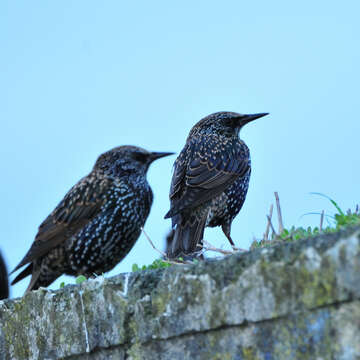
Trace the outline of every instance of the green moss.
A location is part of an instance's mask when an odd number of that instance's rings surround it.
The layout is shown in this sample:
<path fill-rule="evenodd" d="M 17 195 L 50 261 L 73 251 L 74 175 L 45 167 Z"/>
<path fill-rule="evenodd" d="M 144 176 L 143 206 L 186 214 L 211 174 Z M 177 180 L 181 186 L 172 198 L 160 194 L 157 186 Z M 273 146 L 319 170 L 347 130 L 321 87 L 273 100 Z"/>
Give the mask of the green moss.
<path fill-rule="evenodd" d="M 302 302 L 307 308 L 311 308 L 328 304 L 331 300 L 335 298 L 336 292 L 336 279 L 335 272 L 336 270 L 333 263 L 327 258 L 323 258 L 320 269 L 310 270 L 304 264 L 298 269 L 294 278 L 296 282 L 296 288 L 299 289 L 299 296 Z"/>
<path fill-rule="evenodd" d="M 227 310 L 225 306 L 223 304 L 221 299 L 220 299 L 216 296 L 212 296 L 210 302 L 211 310 L 207 313 L 206 314 L 207 319 L 210 327 L 216 327 L 218 326 L 226 323 L 226 318 Z"/>
<path fill-rule="evenodd" d="M 293 281 L 289 274 L 291 274 L 291 270 L 287 264 L 280 266 L 275 262 L 269 262 L 265 259 L 263 257 L 260 261 L 259 274 L 264 280 L 264 284 L 266 288 L 270 291 L 273 296 L 275 300 L 275 306 L 273 316 L 276 317 L 282 310 L 282 306 L 284 302 L 284 299 L 288 299 L 292 295 Z"/>
<path fill-rule="evenodd" d="M 144 355 L 141 347 L 140 343 L 135 343 L 135 344 L 131 346 L 127 352 L 128 357 L 132 359 L 133 360 L 142 360 L 146 358 L 146 357 L 142 356 Z"/>
<path fill-rule="evenodd" d="M 233 358 L 233 354 L 228 350 L 230 349 L 222 349 L 220 345 L 221 341 L 224 337 L 224 335 L 222 331 L 214 331 L 209 333 L 208 334 L 207 338 L 208 344 L 210 346 L 206 346 L 208 353 L 207 351 L 204 355 L 202 352 L 203 357 L 201 358 L 204 358 L 214 360 L 232 360 Z M 220 350 L 225 350 L 225 352 L 224 352 Z"/>
<path fill-rule="evenodd" d="M 166 308 L 169 303 L 171 298 L 171 294 L 170 291 L 165 292 L 161 291 L 162 292 L 157 292 L 152 295 L 151 299 L 153 310 L 155 315 L 158 316 L 162 314 L 166 311 Z"/>
<path fill-rule="evenodd" d="M 344 244 L 343 243 L 340 247 L 339 252 L 340 252 L 339 256 L 341 264 L 341 265 L 345 266 L 347 261 L 346 256 L 347 258 L 346 253 L 346 245 Z"/>
<path fill-rule="evenodd" d="M 125 320 L 127 320 L 125 324 L 124 324 L 126 327 L 126 334 L 125 332 L 126 339 L 125 339 L 127 344 L 135 344 L 139 342 L 138 333 L 138 323 L 131 317 L 127 319 Z"/>
<path fill-rule="evenodd" d="M 26 330 L 29 326 L 30 320 L 29 312 L 29 307 L 32 304 L 27 304 L 24 297 L 22 299 L 11 304 L 13 305 L 12 314 L 16 314 L 16 316 L 6 317 L 8 318 L 3 319 L 3 331 L 8 348 L 13 350 L 13 354 L 12 354 L 14 358 L 30 358 L 32 355 L 27 339 Z"/>
<path fill-rule="evenodd" d="M 318 268 L 309 268 L 308 260 L 305 254 L 299 258 L 295 264 L 286 264 L 282 266 L 275 262 L 270 262 L 265 259 L 261 259 L 260 264 L 260 274 L 264 279 L 264 284 L 271 292 L 275 299 L 275 313 L 272 315 L 276 316 L 281 309 L 284 299 L 289 299 L 294 298 L 295 301 L 301 303 L 307 308 L 312 308 L 325 305 L 329 303 L 336 298 L 337 285 L 336 282 L 336 266 L 329 257 L 323 257 Z M 293 293 L 293 289 L 296 289 L 296 294 Z"/>
<path fill-rule="evenodd" d="M 231 360 L 233 359 L 233 355 L 228 352 L 224 353 L 218 353 L 210 355 L 209 354 L 209 359 L 214 360 Z"/>
<path fill-rule="evenodd" d="M 256 360 L 260 358 L 256 355 L 256 350 L 252 347 L 243 347 L 242 349 L 242 353 L 244 360 Z"/>
<path fill-rule="evenodd" d="M 311 360 L 318 358 L 330 359 L 334 358 L 333 354 L 334 344 L 334 335 L 331 329 L 331 317 L 330 310 L 326 309 L 322 309 L 315 312 L 309 312 L 288 317 L 282 321 L 276 322 L 276 336 L 273 341 L 273 350 L 272 352 L 274 359 L 282 360 L 293 359 Z"/>

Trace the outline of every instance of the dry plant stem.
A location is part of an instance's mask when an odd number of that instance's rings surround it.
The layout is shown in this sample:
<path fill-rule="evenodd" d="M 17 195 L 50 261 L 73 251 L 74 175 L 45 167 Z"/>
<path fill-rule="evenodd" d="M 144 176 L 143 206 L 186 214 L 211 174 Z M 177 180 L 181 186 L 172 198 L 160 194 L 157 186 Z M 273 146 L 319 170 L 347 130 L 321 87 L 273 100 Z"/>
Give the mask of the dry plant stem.
<path fill-rule="evenodd" d="M 148 235 L 145 231 L 144 228 L 141 227 L 141 230 L 153 248 L 155 250 L 162 255 L 163 259 L 164 262 L 172 264 L 178 264 L 176 265 L 183 264 L 191 264 L 191 262 L 183 261 L 176 261 L 168 259 L 167 254 L 163 252 L 155 247 L 154 243 L 152 241 Z"/>
<path fill-rule="evenodd" d="M 324 210 L 322 210 L 320 218 L 319 232 L 322 232 L 323 228 L 324 214 Z"/>
<path fill-rule="evenodd" d="M 153 248 L 155 250 L 161 254 L 164 258 L 168 258 L 167 257 L 166 253 L 162 252 L 161 250 L 157 249 L 148 235 L 145 231 L 143 227 L 141 227 L 141 230 Z"/>
<path fill-rule="evenodd" d="M 192 262 L 183 260 L 184 261 L 176 260 L 171 260 L 167 258 L 162 259 L 163 262 L 168 263 L 174 265 L 180 265 L 193 264 Z"/>
<path fill-rule="evenodd" d="M 266 228 L 263 239 L 265 241 L 267 241 L 269 236 L 270 225 L 270 221 L 268 220 Z M 269 212 L 269 216 L 270 220 L 272 218 L 273 210 L 273 204 L 271 204 Z"/>
<path fill-rule="evenodd" d="M 279 197 L 277 192 L 274 192 L 275 197 L 276 201 L 277 211 L 278 215 L 279 229 L 279 234 L 281 234 L 282 233 L 284 229 L 282 217 L 280 205 Z"/>
<path fill-rule="evenodd" d="M 220 253 L 224 255 L 227 255 L 234 254 L 234 251 L 230 251 L 217 248 L 212 245 L 208 242 L 204 240 L 203 239 L 203 243 L 207 246 L 202 248 L 204 249 L 202 250 L 208 251 L 212 251 Z"/>
<path fill-rule="evenodd" d="M 267 215 L 267 218 L 273 233 L 274 233 L 276 237 L 277 235 L 277 234 L 275 230 L 271 221 L 271 217 L 270 219 L 269 215 Z"/>
<path fill-rule="evenodd" d="M 233 250 L 233 251 L 237 252 L 235 251 L 240 251 L 244 252 L 248 251 L 248 250 L 236 247 L 237 246 L 231 246 Z"/>

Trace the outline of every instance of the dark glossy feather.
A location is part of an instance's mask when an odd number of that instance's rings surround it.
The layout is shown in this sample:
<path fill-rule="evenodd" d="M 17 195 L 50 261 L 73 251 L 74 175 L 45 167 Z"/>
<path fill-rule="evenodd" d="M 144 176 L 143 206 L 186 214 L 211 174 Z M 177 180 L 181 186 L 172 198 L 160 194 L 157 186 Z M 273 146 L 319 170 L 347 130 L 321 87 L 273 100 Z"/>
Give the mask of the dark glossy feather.
<path fill-rule="evenodd" d="M 232 221 L 239 212 L 245 200 L 248 188 L 251 170 L 251 164 L 249 150 L 245 143 L 239 139 L 240 129 L 246 124 L 267 114 L 268 113 L 248 114 L 242 114 L 231 112 L 217 112 L 202 119 L 192 127 L 183 149 L 174 164 L 174 171 L 170 188 L 170 198 L 171 206 L 164 218 L 172 218 L 173 233 L 172 242 L 168 247 L 168 257 L 187 256 L 197 251 L 202 240 L 205 226 L 213 227 L 220 226 L 231 244 L 234 244 L 230 235 Z"/>
<path fill-rule="evenodd" d="M 166 214 L 165 218 L 171 217 L 185 209 L 197 207 L 220 194 L 238 178 L 243 176 L 250 170 L 249 158 L 239 150 L 235 156 L 230 156 L 231 154 L 222 154 L 212 158 L 206 155 L 207 149 L 201 146 L 200 151 L 195 152 L 197 157 L 189 161 L 188 167 L 185 162 L 176 161 L 175 168 L 170 192 L 171 206 L 170 211 Z"/>
<path fill-rule="evenodd" d="M 31 263 L 20 273 L 19 273 L 11 283 L 11 285 L 13 285 L 20 281 L 26 277 L 32 274 L 33 270 L 33 263 Z"/>
<path fill-rule="evenodd" d="M 97 182 L 102 182 L 101 187 L 110 180 L 98 180 L 91 173 L 89 176 L 82 179 L 66 194 L 64 198 L 55 209 L 45 220 L 40 226 L 34 241 L 29 251 L 12 272 L 13 273 L 21 267 L 39 258 L 67 239 L 68 233 L 75 233 L 90 221 L 96 214 L 100 212 L 101 207 L 104 202 L 104 199 L 95 195 L 100 186 Z"/>
<path fill-rule="evenodd" d="M 182 254 L 191 253 L 201 249 L 197 249 L 197 245 L 202 241 L 205 226 L 206 216 L 199 218 L 194 217 L 186 219 L 182 219 L 181 214 L 177 225 L 178 227 L 175 232 L 172 240 L 170 252 L 176 254 Z"/>
<path fill-rule="evenodd" d="M 31 279 L 26 291 L 29 291 L 50 285 L 53 281 L 63 274 L 75 276 L 82 275 L 89 277 L 107 272 L 116 266 L 131 250 L 138 238 L 149 214 L 153 199 L 152 191 L 146 179 L 147 170 L 153 161 L 172 154 L 163 152 L 149 152 L 136 146 L 119 146 L 99 156 L 90 174 L 79 181 L 65 196 L 55 209 L 40 226 L 35 239 L 30 249 L 14 271 L 26 264 L 31 263 L 15 278 L 14 284 L 30 274 Z"/>
<path fill-rule="evenodd" d="M 6 265 L 1 253 L 0 254 L 0 300 L 3 299 L 5 299 L 9 297 L 9 293 L 8 276 Z"/>

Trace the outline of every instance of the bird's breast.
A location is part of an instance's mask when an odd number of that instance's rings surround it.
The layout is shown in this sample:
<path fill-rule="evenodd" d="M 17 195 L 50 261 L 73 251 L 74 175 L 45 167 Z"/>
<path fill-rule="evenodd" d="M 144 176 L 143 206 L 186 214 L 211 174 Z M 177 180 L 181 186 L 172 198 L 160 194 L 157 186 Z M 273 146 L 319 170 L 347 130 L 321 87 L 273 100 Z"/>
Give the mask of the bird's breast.
<path fill-rule="evenodd" d="M 227 214 L 227 206 L 228 196 L 225 191 L 218 196 L 211 200 L 209 207 L 209 210 L 206 223 L 206 226 L 217 226 L 220 220 L 224 218 Z"/>

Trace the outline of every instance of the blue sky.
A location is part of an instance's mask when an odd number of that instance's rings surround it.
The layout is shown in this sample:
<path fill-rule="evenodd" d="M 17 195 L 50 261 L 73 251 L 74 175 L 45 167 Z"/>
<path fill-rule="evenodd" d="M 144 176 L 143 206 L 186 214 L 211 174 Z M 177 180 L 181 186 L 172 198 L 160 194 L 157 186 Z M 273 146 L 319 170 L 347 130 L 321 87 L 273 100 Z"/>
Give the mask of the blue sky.
<path fill-rule="evenodd" d="M 0 7 L 0 147 L 1 169 L 0 190 L 1 248 L 10 270 L 16 266 L 30 246 L 39 226 L 73 184 L 90 171 L 98 155 L 117 145 L 132 144 L 154 151 L 180 151 L 191 127 L 204 116 L 222 110 L 246 113 L 270 112 L 269 116 L 252 123 L 242 130 L 241 136 L 250 148 L 253 168 L 249 192 L 245 205 L 233 224 L 232 237 L 239 246 L 248 248 L 254 237 L 261 237 L 266 223 L 266 215 L 275 191 L 279 191 L 285 225 L 318 225 L 318 215 L 301 216 L 308 212 L 334 212 L 328 201 L 308 193 L 322 192 L 334 198 L 345 210 L 359 202 L 359 141 L 360 27 L 358 19 L 359 2 L 303 1 L 298 3 L 269 1 L 183 1 L 178 3 L 165 1 L 135 2 L 77 0 L 73 1 L 2 1 Z M 170 227 L 170 220 L 162 220 L 169 207 L 168 194 L 174 156 L 154 162 L 147 176 L 156 197 L 146 225 L 147 232 L 158 247 L 163 248 L 165 235 Z M 142 235 L 128 257 L 107 276 L 131 270 L 132 263 L 149 264 L 158 256 Z M 204 237 L 218 247 L 228 245 L 220 229 L 207 229 Z M 27 279 L 11 289 L 12 296 L 21 296 L 27 285 Z M 60 281 L 73 282 L 73 278 L 62 278 L 51 286 L 57 289 Z"/>

